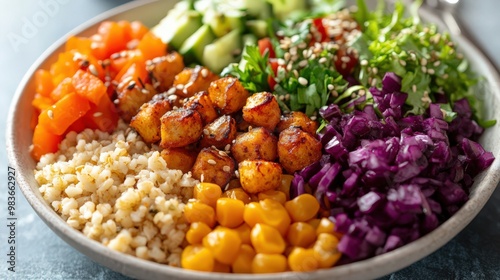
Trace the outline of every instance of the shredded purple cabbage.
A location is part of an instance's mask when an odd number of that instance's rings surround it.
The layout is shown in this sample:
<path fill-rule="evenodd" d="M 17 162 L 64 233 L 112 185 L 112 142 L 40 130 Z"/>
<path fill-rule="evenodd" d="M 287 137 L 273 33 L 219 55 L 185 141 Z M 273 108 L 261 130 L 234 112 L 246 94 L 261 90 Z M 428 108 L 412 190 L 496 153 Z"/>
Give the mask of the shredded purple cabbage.
<path fill-rule="evenodd" d="M 320 114 L 328 123 L 318 135 L 323 147 L 324 155 L 321 160 L 296 173 L 292 185 L 291 194 L 292 198 L 305 192 L 307 183 L 323 208 L 330 211 L 330 218 L 335 222 L 337 231 L 343 234 L 338 246 L 345 258 L 342 263 L 364 259 L 396 249 L 430 232 L 457 211 L 467 200 L 474 177 L 493 163 L 494 157 L 476 142 L 483 130 L 472 118 L 471 108 L 465 98 L 453 104 L 457 117 L 449 123 L 444 120 L 439 104 L 431 104 L 426 115 L 413 116 L 405 116 L 404 104 L 409 94 L 401 92 L 401 78 L 393 73 L 387 73 L 382 82 L 382 89 L 370 88 L 374 101 L 374 106 L 368 105 L 361 111 L 357 110 L 344 115 L 336 104 L 332 104 L 320 110 Z"/>

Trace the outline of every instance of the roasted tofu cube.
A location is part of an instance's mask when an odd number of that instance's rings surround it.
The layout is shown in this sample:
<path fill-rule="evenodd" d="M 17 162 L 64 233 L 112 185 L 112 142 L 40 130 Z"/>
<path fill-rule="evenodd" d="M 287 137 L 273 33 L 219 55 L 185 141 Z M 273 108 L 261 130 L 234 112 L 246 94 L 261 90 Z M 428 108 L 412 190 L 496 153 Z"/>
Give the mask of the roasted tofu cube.
<path fill-rule="evenodd" d="M 262 127 L 258 127 L 237 136 L 234 143 L 231 148 L 231 153 L 237 162 L 241 162 L 244 160 L 259 160 L 274 161 L 277 157 L 277 137 L 272 134 L 270 130 Z"/>
<path fill-rule="evenodd" d="M 161 156 L 167 164 L 167 168 L 172 169 L 180 170 L 184 173 L 189 172 L 192 168 L 196 159 L 197 155 L 196 150 L 190 149 L 183 147 L 179 148 L 166 148 L 161 151 Z"/>
<path fill-rule="evenodd" d="M 279 160 L 285 170 L 291 174 L 321 159 L 322 151 L 322 145 L 315 137 L 299 128 L 291 127 L 282 131 L 279 136 L 278 143 L 278 154 Z"/>
<path fill-rule="evenodd" d="M 239 163 L 238 168 L 241 186 L 247 193 L 254 194 L 261 192 L 278 188 L 281 184 L 282 168 L 280 164 L 273 162 L 266 161 L 260 160 L 246 160 Z"/>
<path fill-rule="evenodd" d="M 310 118 L 304 113 L 299 111 L 293 111 L 295 112 L 288 113 L 281 116 L 281 119 L 276 128 L 277 132 L 279 133 L 284 130 L 290 127 L 296 127 L 300 128 L 304 131 L 309 133 L 312 135 L 316 135 L 316 131 L 318 128 L 318 123 Z"/>
<path fill-rule="evenodd" d="M 146 68 L 148 72 L 153 85 L 158 92 L 164 92 L 171 88 L 173 84 L 175 76 L 183 70 L 185 66 L 183 60 L 182 56 L 176 52 L 172 52 L 164 56 L 155 58 L 151 60 L 147 61 Z"/>
<path fill-rule="evenodd" d="M 231 116 L 227 115 L 223 115 L 212 122 L 206 125 L 203 130 L 203 136 L 200 142 L 201 147 L 208 147 L 213 146 L 219 149 L 224 149 L 226 145 L 231 144 L 233 140 L 235 140 L 237 132 L 236 122 Z"/>
<path fill-rule="evenodd" d="M 211 82 L 217 80 L 219 77 L 207 68 L 202 66 L 197 65 L 193 68 L 186 68 L 182 71 L 176 75 L 172 86 L 176 88 L 176 94 L 179 96 L 184 98 L 193 96 L 195 94 L 201 91 L 205 91 L 208 89 Z"/>
<path fill-rule="evenodd" d="M 176 109 L 166 112 L 161 118 L 161 139 L 160 146 L 163 148 L 183 147 L 193 143 L 199 140 L 202 134 L 203 126 L 203 121 L 201 116 L 197 111 L 181 108 L 180 109 Z"/>
<path fill-rule="evenodd" d="M 168 111 L 172 110 L 171 102 L 166 96 L 161 94 L 157 94 L 148 102 L 143 104 L 140 108 L 138 112 L 132 119 L 129 125 L 134 128 L 141 136 L 145 142 L 150 143 L 155 143 L 161 139 L 161 135 L 160 131 L 161 127 L 161 123 L 160 118 Z"/>
<path fill-rule="evenodd" d="M 206 91 L 202 91 L 197 93 L 193 96 L 185 100 L 183 107 L 187 109 L 196 110 L 201 114 L 205 124 L 213 122 L 218 116 L 218 114 L 215 108 Z"/>
<path fill-rule="evenodd" d="M 119 84 L 117 90 L 117 99 L 115 100 L 120 116 L 128 123 L 137 113 L 139 109 L 142 105 L 150 100 L 157 93 L 151 84 L 139 85 L 131 79 L 129 79 L 127 84 L 127 79 Z"/>
<path fill-rule="evenodd" d="M 222 114 L 231 114 L 236 112 L 242 109 L 245 104 L 247 99 L 249 95 L 248 91 L 242 85 L 237 78 L 231 77 L 223 77 L 223 78 L 213 81 L 208 89 L 209 96 L 215 106 L 219 109 Z"/>
<path fill-rule="evenodd" d="M 249 123 L 254 126 L 264 127 L 270 130 L 274 130 L 276 126 L 280 121 L 281 112 L 277 101 L 274 95 L 268 92 L 260 92 L 254 94 L 248 98 L 245 105 L 242 110 L 243 115 L 243 119 Z"/>
<path fill-rule="evenodd" d="M 201 150 L 198 155 L 196 159 L 195 163 L 192 169 L 192 174 L 194 178 L 199 180 L 205 182 L 213 183 L 218 185 L 222 188 L 227 185 L 234 174 L 235 170 L 235 164 L 234 159 L 225 153 L 225 152 L 212 147 L 208 147 Z"/>

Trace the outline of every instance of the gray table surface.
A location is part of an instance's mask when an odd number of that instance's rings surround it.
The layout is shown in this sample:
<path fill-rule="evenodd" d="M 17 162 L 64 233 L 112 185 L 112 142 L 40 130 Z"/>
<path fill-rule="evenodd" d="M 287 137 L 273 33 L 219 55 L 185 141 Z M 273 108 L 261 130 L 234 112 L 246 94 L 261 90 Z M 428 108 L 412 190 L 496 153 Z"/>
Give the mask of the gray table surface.
<path fill-rule="evenodd" d="M 36 1 L 25 0 L 11 1 L 3 0 L 0 12 L 0 95 L 2 99 L 0 103 L 0 119 L 5 120 L 12 97 L 21 78 L 36 58 L 53 42 L 80 24 L 100 13 L 128 1 L 124 0 L 42 0 Z M 3 147 L 0 151 L 0 183 L 0 279 L 129 279 L 98 264 L 71 247 L 54 234 L 38 217 L 18 189 L 17 193 L 17 261 L 15 274 L 7 271 L 7 233 L 6 220 L 7 170 L 8 162 L 6 151 Z M 408 267 L 383 278 L 390 279 L 500 279 L 500 187 L 478 216 L 459 234 L 453 240 L 431 255 Z M 500 0 L 462 0 L 458 13 L 474 36 L 494 62 L 500 69 Z M 6 121 L 1 121 L 0 126 L 0 146 L 5 147 Z M 23 26 L 38 21 L 33 32 L 23 34 Z M 15 35 L 22 36 L 24 40 L 12 41 Z"/>

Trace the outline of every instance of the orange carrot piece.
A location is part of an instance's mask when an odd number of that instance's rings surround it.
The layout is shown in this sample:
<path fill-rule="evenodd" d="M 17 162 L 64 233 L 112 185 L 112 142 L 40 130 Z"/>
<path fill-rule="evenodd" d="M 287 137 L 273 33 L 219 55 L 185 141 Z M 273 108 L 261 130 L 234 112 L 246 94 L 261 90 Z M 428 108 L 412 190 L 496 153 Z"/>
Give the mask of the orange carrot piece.
<path fill-rule="evenodd" d="M 65 50 L 66 52 L 71 51 L 77 51 L 83 54 L 87 55 L 91 53 L 91 47 L 92 41 L 90 38 L 82 37 L 70 36 L 66 42 L 65 46 Z"/>
<path fill-rule="evenodd" d="M 85 98 L 75 93 L 70 93 L 55 103 L 55 104 L 40 113 L 38 126 L 42 125 L 50 132 L 57 135 L 62 135 L 72 123 L 87 113 L 90 109 L 89 101 Z"/>
<path fill-rule="evenodd" d="M 106 95 L 107 89 L 103 82 L 97 77 L 89 73 L 82 70 L 78 70 L 72 78 L 72 84 L 77 94 L 85 98 L 94 104 L 98 104 L 103 96 Z"/>
<path fill-rule="evenodd" d="M 82 119 L 85 121 L 86 127 L 93 129 L 98 129 L 102 131 L 108 132 L 112 132 L 116 128 L 118 121 L 119 117 L 116 108 L 108 96 L 104 96 L 101 100 L 99 104 L 95 105 L 91 104 L 91 108 Z"/>
<path fill-rule="evenodd" d="M 33 144 L 31 152 L 32 157 L 37 161 L 39 161 L 42 155 L 49 153 L 54 153 L 58 151 L 58 147 L 63 138 L 63 136 L 55 134 L 51 132 L 44 126 L 39 124 L 35 128 L 33 136 Z"/>
<path fill-rule="evenodd" d="M 33 107 L 40 111 L 42 111 L 54 104 L 54 101 L 49 97 L 42 96 L 41 94 L 36 93 L 34 98 L 32 102 Z"/>
<path fill-rule="evenodd" d="M 144 35 L 139 44 L 137 48 L 139 50 L 140 50 L 143 55 L 145 61 L 148 60 L 161 56 L 166 56 L 167 46 L 160 38 L 156 37 L 153 33 L 149 32 Z"/>
<path fill-rule="evenodd" d="M 70 93 L 75 92 L 75 90 L 72 83 L 72 78 L 68 77 L 64 79 L 63 79 L 50 94 L 51 99 L 55 101 L 59 100 L 66 95 Z"/>
<path fill-rule="evenodd" d="M 35 77 L 36 93 L 38 93 L 46 97 L 50 96 L 50 92 L 54 89 L 54 85 L 52 80 L 52 76 L 49 71 L 42 69 L 36 70 Z"/>
<path fill-rule="evenodd" d="M 135 39 L 139 40 L 143 38 L 143 37 L 149 30 L 148 28 L 139 21 L 132 21 L 131 23 L 130 21 L 131 33 L 131 39 Z"/>

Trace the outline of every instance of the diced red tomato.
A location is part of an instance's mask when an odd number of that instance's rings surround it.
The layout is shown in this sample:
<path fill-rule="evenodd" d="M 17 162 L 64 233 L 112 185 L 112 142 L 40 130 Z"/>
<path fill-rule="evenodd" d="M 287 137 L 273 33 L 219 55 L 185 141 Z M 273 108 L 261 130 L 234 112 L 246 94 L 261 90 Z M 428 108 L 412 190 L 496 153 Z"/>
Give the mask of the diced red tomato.
<path fill-rule="evenodd" d="M 278 64 L 278 60 L 275 58 L 271 58 L 273 59 L 269 59 L 269 63 L 273 71 L 274 75 L 274 77 L 270 76 L 268 78 L 268 83 L 270 87 L 271 91 L 273 91 L 277 83 L 276 82 L 274 78 L 277 74 Z"/>
<path fill-rule="evenodd" d="M 348 76 L 353 73 L 354 69 L 358 62 L 358 60 L 356 56 L 352 53 L 348 54 L 345 48 L 340 48 L 336 53 L 334 59 L 335 66 L 338 72 L 344 76 Z"/>
<path fill-rule="evenodd" d="M 271 42 L 270 38 L 263 38 L 258 41 L 258 45 L 260 53 L 262 56 L 267 50 L 269 53 L 269 58 L 276 58 L 276 55 Z"/>
<path fill-rule="evenodd" d="M 323 18 L 317 18 L 313 20 L 313 24 L 316 28 L 321 37 L 319 41 L 320 42 L 325 42 L 329 40 L 329 37 L 326 31 L 326 29 L 324 25 L 323 24 Z"/>

